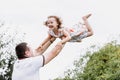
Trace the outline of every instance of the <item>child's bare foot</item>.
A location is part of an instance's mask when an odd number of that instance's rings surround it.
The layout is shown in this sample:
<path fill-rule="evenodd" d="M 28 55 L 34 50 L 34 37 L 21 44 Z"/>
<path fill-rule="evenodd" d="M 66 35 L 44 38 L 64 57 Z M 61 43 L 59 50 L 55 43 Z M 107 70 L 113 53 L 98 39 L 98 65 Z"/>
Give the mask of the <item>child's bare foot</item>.
<path fill-rule="evenodd" d="M 82 17 L 83 20 L 85 20 L 91 16 L 93 14 L 89 14 L 87 15 Z"/>

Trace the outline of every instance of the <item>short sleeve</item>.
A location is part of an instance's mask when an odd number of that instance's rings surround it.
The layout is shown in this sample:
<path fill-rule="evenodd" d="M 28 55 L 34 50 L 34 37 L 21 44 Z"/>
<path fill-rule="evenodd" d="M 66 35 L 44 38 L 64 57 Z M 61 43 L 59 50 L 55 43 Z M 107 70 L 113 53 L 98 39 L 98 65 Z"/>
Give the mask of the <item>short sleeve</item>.
<path fill-rule="evenodd" d="M 39 68 L 43 66 L 44 66 L 45 60 L 44 56 L 42 55 L 39 56 L 33 57 L 32 56 L 31 61 L 32 65 L 38 67 Z"/>
<path fill-rule="evenodd" d="M 45 59 L 44 55 L 42 55 L 43 59 L 43 65 L 42 66 L 46 65 L 45 64 Z"/>

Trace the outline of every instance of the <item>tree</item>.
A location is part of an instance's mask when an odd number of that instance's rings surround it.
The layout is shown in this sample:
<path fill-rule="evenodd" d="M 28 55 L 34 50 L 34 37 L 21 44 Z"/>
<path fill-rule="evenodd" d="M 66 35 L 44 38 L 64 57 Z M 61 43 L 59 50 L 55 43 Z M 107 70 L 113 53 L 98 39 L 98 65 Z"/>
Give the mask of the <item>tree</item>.
<path fill-rule="evenodd" d="M 11 80 L 11 76 L 13 64 L 15 59 L 16 59 L 14 48 L 16 44 L 22 41 L 25 34 L 19 31 L 18 30 L 16 26 L 10 26 L 3 24 L 5 23 L 0 23 L 0 80 Z"/>
<path fill-rule="evenodd" d="M 105 44 L 105 46 L 104 46 L 97 51 L 92 53 L 92 56 L 91 53 L 87 52 L 90 54 L 86 54 L 89 56 L 85 56 L 77 61 L 74 61 L 75 68 L 71 70 L 67 70 L 69 71 L 65 72 L 65 76 L 63 77 L 59 77 L 54 80 L 120 80 L 120 45 L 115 43 L 117 42 L 116 41 L 112 41 L 112 42 Z M 84 66 L 83 67 L 82 66 L 85 59 L 88 59 L 86 65 Z M 81 70 L 81 66 L 82 68 Z"/>
<path fill-rule="evenodd" d="M 120 45 L 115 43 L 117 42 L 115 41 L 112 42 L 107 44 L 97 52 L 96 52 L 91 56 L 89 61 L 88 61 L 83 73 L 81 76 L 84 78 L 82 79 L 97 80 L 119 80 L 120 78 L 120 57 L 119 59 L 120 55 Z"/>

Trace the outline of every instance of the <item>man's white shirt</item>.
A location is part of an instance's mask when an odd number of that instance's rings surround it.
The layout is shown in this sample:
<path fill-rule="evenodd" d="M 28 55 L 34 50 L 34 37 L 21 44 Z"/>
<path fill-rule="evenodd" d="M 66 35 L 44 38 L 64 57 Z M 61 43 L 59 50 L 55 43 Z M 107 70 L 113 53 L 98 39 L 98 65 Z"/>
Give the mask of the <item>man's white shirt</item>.
<path fill-rule="evenodd" d="M 12 80 L 40 80 L 39 77 L 39 71 L 40 67 L 42 67 L 44 62 L 43 59 L 44 61 L 43 56 L 35 56 L 37 57 L 32 57 L 20 60 L 17 60 L 14 64 L 13 69 Z"/>

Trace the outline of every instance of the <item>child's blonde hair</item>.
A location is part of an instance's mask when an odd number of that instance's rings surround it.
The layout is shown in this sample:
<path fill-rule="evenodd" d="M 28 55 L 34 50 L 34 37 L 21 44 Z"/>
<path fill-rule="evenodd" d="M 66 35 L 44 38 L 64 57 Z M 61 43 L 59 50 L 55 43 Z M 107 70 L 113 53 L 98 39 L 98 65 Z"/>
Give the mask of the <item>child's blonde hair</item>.
<path fill-rule="evenodd" d="M 48 16 L 48 19 L 51 18 L 55 18 L 55 19 L 58 24 L 58 28 L 61 28 L 62 22 L 60 18 L 56 16 Z M 44 21 L 46 22 L 44 23 L 47 27 L 48 22 L 47 24 L 48 21 Z"/>

